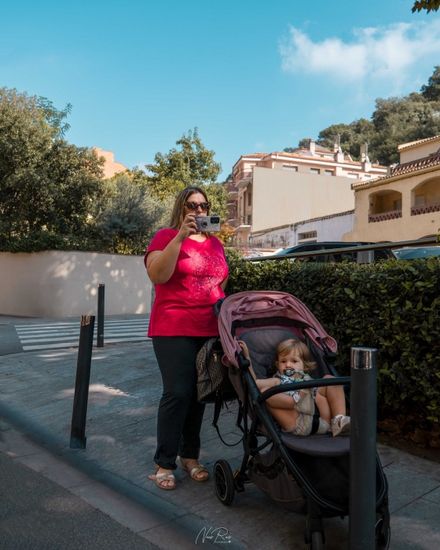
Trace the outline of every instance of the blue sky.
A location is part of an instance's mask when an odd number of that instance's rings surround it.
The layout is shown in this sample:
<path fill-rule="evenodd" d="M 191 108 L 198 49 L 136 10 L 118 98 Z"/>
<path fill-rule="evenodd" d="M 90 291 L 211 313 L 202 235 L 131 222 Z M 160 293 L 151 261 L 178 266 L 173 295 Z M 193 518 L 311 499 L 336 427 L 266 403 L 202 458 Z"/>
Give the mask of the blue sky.
<path fill-rule="evenodd" d="M 371 116 L 376 98 L 403 95 L 420 89 L 440 62 L 440 14 L 411 14 L 412 0 L 324 1 L 275 0 L 269 3 L 246 0 L 190 0 L 186 2 L 170 0 L 79 0 L 75 2 L 23 0 L 15 3 L 3 1 L 0 8 L 0 85 L 48 98 L 60 109 L 70 102 L 73 108 L 68 120 L 72 127 L 65 138 L 79 146 L 96 146 L 113 151 L 117 160 L 130 168 L 152 162 L 157 152 L 166 153 L 183 133 L 197 126 L 204 145 L 215 151 L 225 178 L 240 155 L 258 151 L 270 152 L 296 145 L 303 136 L 316 138 L 320 130 L 332 124 Z"/>

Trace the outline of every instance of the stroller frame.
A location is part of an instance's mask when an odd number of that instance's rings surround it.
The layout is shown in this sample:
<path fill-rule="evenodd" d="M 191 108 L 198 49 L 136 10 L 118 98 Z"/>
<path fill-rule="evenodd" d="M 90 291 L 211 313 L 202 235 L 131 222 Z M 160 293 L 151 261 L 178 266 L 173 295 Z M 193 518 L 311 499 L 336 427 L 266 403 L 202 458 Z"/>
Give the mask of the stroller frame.
<path fill-rule="evenodd" d="M 350 386 L 350 377 L 339 377 L 329 360 L 324 364 L 335 378 L 324 378 L 276 386 L 261 393 L 249 370 L 250 362 L 244 356 L 242 352 L 237 350 L 235 356 L 244 397 L 240 403 L 244 453 L 240 468 L 234 474 L 227 460 L 219 460 L 215 463 L 214 474 L 217 498 L 225 505 L 231 505 L 236 493 L 244 492 L 246 484 L 252 482 L 249 475 L 253 460 L 270 445 L 276 449 L 279 458 L 267 468 L 268 477 L 285 468 L 289 476 L 297 483 L 303 494 L 305 502 L 301 512 L 306 513 L 305 542 L 314 550 L 324 548 L 325 540 L 323 518 L 348 516 L 348 503 L 341 504 L 334 502 L 319 493 L 297 463 L 295 457 L 299 453 L 303 453 L 305 444 L 307 454 L 313 455 L 314 442 L 322 442 L 323 437 L 328 439 L 329 446 L 333 447 L 327 456 L 349 455 L 349 438 L 332 438 L 325 436 L 289 436 L 295 443 L 288 449 L 283 441 L 281 431 L 264 403 L 272 396 L 290 390 L 296 390 L 341 385 Z M 376 509 L 376 548 L 383 549 L 388 548 L 390 537 L 388 502 L 388 485 L 382 469 L 379 457 L 376 452 L 376 476 L 377 480 Z M 276 316 L 257 320 L 258 327 L 270 326 L 273 321 L 278 325 L 280 319 Z M 333 359 L 335 355 L 321 339 L 321 350 L 327 358 Z M 287 326 L 307 326 L 307 323 L 291 320 L 280 324 Z M 316 345 L 307 335 L 304 339 L 311 349 L 316 352 Z M 250 325 L 234 321 L 232 329 L 234 336 L 237 327 Z M 258 437 L 262 437 L 266 440 L 259 444 Z M 248 415 L 252 411 L 250 428 Z"/>

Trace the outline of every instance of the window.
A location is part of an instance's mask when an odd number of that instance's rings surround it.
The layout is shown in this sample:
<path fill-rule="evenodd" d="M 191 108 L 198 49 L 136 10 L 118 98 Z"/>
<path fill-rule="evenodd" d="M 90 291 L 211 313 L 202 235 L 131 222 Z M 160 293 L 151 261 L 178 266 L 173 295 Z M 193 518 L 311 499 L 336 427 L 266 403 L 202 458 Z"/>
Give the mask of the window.
<path fill-rule="evenodd" d="M 310 168 L 310 173 L 315 174 L 320 174 L 320 169 L 318 168 Z"/>
<path fill-rule="evenodd" d="M 252 205 L 252 194 L 250 193 L 248 193 L 248 199 L 247 203 L 249 207 L 250 206 Z"/>
<path fill-rule="evenodd" d="M 324 170 L 324 175 L 329 176 L 333 176 L 334 172 L 333 170 Z"/>
<path fill-rule="evenodd" d="M 308 239 L 317 238 L 317 231 L 308 231 L 310 232 L 306 232 L 300 233 L 298 235 L 298 240 L 304 240 Z"/>
<path fill-rule="evenodd" d="M 356 173 L 349 173 L 348 172 L 347 177 L 354 179 L 357 179 L 358 178 L 358 174 Z"/>
<path fill-rule="evenodd" d="M 282 167 L 285 170 L 289 170 L 293 171 L 298 172 L 298 166 L 286 164 L 283 164 Z"/>

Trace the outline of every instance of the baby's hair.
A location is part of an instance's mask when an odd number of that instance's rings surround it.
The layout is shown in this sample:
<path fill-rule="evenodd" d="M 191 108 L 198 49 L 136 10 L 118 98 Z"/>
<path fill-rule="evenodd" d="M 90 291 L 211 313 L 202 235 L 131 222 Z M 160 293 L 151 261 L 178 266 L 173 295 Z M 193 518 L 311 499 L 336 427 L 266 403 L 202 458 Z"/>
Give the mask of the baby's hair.
<path fill-rule="evenodd" d="M 277 360 L 282 356 L 286 355 L 292 351 L 296 351 L 299 357 L 304 363 L 304 371 L 306 372 L 314 370 L 317 366 L 315 362 L 309 349 L 305 343 L 298 339 L 292 339 L 294 338 L 281 341 L 278 345 L 276 350 L 276 354 Z"/>

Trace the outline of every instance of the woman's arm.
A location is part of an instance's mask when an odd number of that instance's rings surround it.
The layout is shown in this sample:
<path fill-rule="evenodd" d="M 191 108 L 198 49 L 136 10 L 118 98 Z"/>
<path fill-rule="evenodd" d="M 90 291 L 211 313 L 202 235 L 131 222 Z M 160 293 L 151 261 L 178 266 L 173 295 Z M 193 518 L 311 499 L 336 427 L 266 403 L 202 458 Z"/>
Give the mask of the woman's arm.
<path fill-rule="evenodd" d="M 195 214 L 188 214 L 185 218 L 183 223 L 178 233 L 167 245 L 163 250 L 156 250 L 149 253 L 147 257 L 146 264 L 147 272 L 150 279 L 154 284 L 162 284 L 167 282 L 171 277 L 175 269 L 181 246 L 185 238 L 192 234 L 196 233 Z"/>

